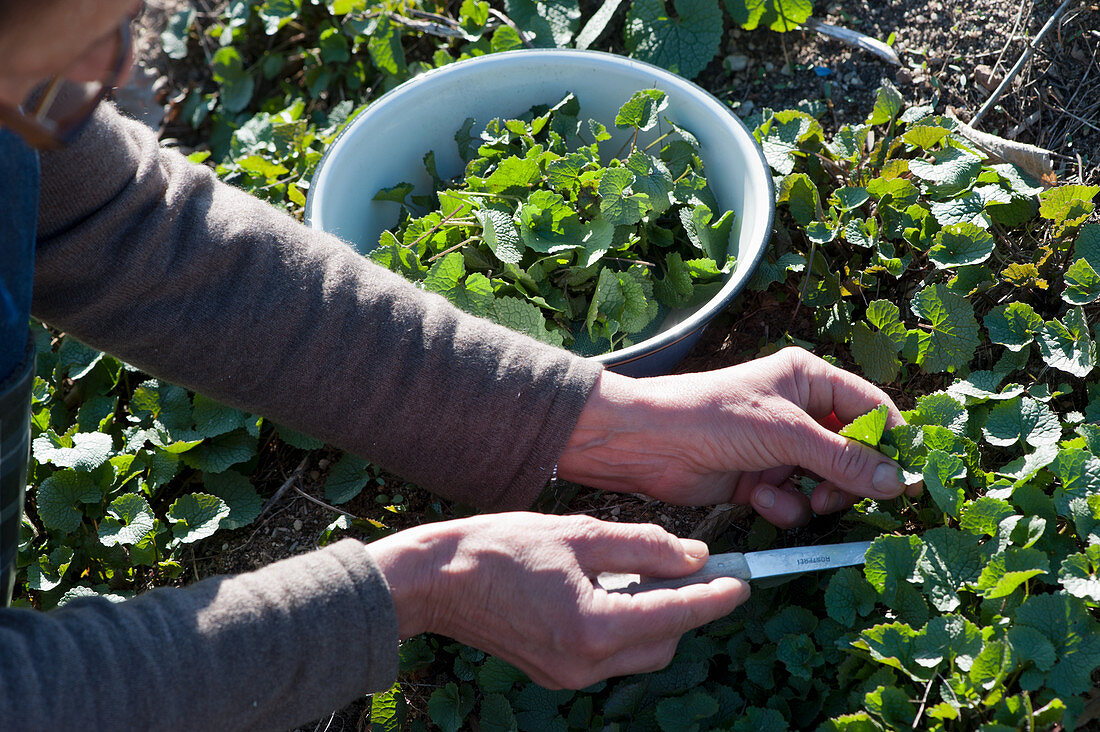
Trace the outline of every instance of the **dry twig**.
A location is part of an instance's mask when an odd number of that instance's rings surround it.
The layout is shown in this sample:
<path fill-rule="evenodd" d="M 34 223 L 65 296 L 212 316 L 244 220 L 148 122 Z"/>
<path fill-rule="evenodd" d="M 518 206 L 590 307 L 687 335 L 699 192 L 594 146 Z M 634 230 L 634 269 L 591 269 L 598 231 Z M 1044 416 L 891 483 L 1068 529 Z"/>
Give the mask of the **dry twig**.
<path fill-rule="evenodd" d="M 1064 0 L 1040 31 L 1029 43 L 1015 64 L 979 110 L 970 121 L 970 125 L 976 128 L 982 119 L 996 103 L 1035 52 L 1040 42 L 1070 6 L 1073 0 Z"/>
<path fill-rule="evenodd" d="M 267 513 L 270 508 L 277 504 L 281 498 L 293 485 L 302 475 L 309 461 L 309 456 L 305 456 L 293 472 L 270 499 L 263 506 L 260 513 L 257 517 L 257 521 Z"/>

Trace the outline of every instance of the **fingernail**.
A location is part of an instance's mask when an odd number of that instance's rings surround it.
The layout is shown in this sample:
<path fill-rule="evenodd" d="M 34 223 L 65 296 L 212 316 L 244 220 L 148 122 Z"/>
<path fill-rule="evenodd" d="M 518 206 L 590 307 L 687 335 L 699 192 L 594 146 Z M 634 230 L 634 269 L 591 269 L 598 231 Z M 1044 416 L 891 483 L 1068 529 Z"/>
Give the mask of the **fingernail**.
<path fill-rule="evenodd" d="M 775 500 L 775 496 L 774 492 L 771 488 L 764 487 L 758 488 L 755 494 L 755 503 L 759 506 L 765 508 L 770 508 L 774 506 Z"/>
<path fill-rule="evenodd" d="M 838 492 L 831 492 L 826 501 L 825 513 L 832 513 L 841 510 L 844 506 L 845 501 L 843 495 Z"/>
<path fill-rule="evenodd" d="M 897 466 L 889 463 L 882 463 L 875 469 L 872 480 L 872 487 L 876 492 L 885 497 L 894 497 L 898 495 L 903 491 L 905 487 L 899 479 Z"/>
<path fill-rule="evenodd" d="M 705 557 L 709 554 L 709 550 L 705 542 L 692 539 L 680 538 L 680 542 L 685 553 L 695 559 L 699 559 Z"/>

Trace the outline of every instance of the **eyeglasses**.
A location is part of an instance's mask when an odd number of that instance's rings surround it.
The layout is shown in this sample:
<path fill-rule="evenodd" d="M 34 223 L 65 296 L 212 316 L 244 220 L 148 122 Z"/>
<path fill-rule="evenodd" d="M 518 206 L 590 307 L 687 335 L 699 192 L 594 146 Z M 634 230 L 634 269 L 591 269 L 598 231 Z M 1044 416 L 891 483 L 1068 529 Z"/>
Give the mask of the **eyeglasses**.
<path fill-rule="evenodd" d="M 87 82 L 76 82 L 65 79 L 63 74 L 51 78 L 39 86 L 20 110 L 0 104 L 0 126 L 9 129 L 20 136 L 32 147 L 43 150 L 60 148 L 74 139 L 88 122 L 97 106 L 116 85 L 126 69 L 131 50 L 130 18 L 120 24 L 114 37 L 115 45 L 113 60 L 109 71 L 102 80 Z"/>

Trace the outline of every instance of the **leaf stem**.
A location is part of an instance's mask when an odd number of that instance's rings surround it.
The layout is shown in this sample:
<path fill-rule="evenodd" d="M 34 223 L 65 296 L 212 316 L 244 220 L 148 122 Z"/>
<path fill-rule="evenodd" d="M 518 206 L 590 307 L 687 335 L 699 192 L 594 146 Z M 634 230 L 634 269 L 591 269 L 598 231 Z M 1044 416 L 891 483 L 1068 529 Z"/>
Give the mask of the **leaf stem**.
<path fill-rule="evenodd" d="M 444 217 L 427 231 L 415 240 L 405 247 L 409 249 L 413 248 L 427 237 L 439 229 L 445 223 L 447 223 L 456 218 L 461 214 L 465 213 L 464 208 L 466 204 L 461 204 L 456 210 Z"/>
<path fill-rule="evenodd" d="M 476 240 L 480 239 L 480 237 L 475 235 L 470 237 L 465 240 L 434 255 L 426 260 L 430 263 L 446 255 L 457 251 L 466 245 Z"/>

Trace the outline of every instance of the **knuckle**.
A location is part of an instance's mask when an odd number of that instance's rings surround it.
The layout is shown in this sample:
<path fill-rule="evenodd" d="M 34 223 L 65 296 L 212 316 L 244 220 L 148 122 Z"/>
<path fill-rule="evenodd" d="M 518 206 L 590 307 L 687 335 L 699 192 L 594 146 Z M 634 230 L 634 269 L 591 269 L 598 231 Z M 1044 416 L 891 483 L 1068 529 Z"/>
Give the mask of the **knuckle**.
<path fill-rule="evenodd" d="M 602 660 L 613 655 L 617 650 L 611 634 L 611 630 L 604 621 L 590 621 L 582 625 L 577 632 L 577 646 L 585 657 L 594 660 Z"/>
<path fill-rule="evenodd" d="M 836 477 L 853 480 L 869 468 L 873 460 L 869 450 L 861 448 L 857 443 L 850 442 L 832 455 L 830 465 Z"/>
<path fill-rule="evenodd" d="M 571 538 L 578 540 L 589 540 L 597 538 L 602 532 L 603 526 L 603 522 L 593 517 L 585 515 L 574 515 L 576 516 L 565 517 L 567 521 L 568 529 Z"/>

